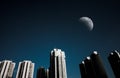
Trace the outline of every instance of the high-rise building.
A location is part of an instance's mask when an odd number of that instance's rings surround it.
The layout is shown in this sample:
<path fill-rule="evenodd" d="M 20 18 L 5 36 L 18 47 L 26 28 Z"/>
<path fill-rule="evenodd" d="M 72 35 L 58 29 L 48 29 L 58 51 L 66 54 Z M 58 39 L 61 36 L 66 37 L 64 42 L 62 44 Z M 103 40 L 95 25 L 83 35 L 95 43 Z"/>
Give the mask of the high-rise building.
<path fill-rule="evenodd" d="M 85 66 L 85 62 L 83 60 L 79 65 L 80 70 L 81 78 L 87 78 L 87 74 Z"/>
<path fill-rule="evenodd" d="M 15 67 L 15 63 L 11 61 L 7 60 L 3 60 L 5 61 L 0 62 L 0 78 L 12 78 L 13 72 Z"/>
<path fill-rule="evenodd" d="M 49 76 L 49 69 L 46 69 L 46 78 L 49 78 L 50 74 Z"/>
<path fill-rule="evenodd" d="M 109 62 L 111 66 L 116 78 L 120 78 L 120 53 L 116 51 L 112 52 L 111 52 L 108 57 Z"/>
<path fill-rule="evenodd" d="M 81 78 L 108 78 L 108 77 L 103 64 L 100 56 L 97 52 L 98 51 L 94 51 L 90 56 L 91 57 L 87 57 L 84 61 L 83 60 L 81 64 L 79 64 L 81 74 Z"/>
<path fill-rule="evenodd" d="M 34 63 L 30 62 L 32 61 L 26 61 L 26 60 L 22 62 L 19 62 L 19 64 L 17 72 L 16 78 L 33 78 L 34 68 Z"/>
<path fill-rule="evenodd" d="M 49 69 L 45 69 L 44 67 L 40 67 L 37 71 L 37 78 L 49 78 Z"/>
<path fill-rule="evenodd" d="M 101 55 L 97 53 L 99 52 L 95 51 L 90 55 L 92 56 L 90 56 L 95 70 L 97 78 L 108 78 L 106 71 L 103 64 L 102 60 L 100 56 Z"/>
<path fill-rule="evenodd" d="M 51 51 L 50 58 L 50 78 L 67 78 L 66 64 L 65 58 L 65 54 L 62 50 L 61 52 L 61 49 L 55 49 Z"/>
<path fill-rule="evenodd" d="M 92 62 L 91 57 L 88 56 L 84 61 L 85 63 L 85 69 L 87 73 L 87 78 L 97 78 L 94 67 Z"/>
<path fill-rule="evenodd" d="M 81 74 L 81 78 L 97 78 L 94 67 L 92 62 L 91 57 L 88 56 L 88 58 L 87 56 L 85 60 L 80 63 L 82 64 L 79 64 Z"/>

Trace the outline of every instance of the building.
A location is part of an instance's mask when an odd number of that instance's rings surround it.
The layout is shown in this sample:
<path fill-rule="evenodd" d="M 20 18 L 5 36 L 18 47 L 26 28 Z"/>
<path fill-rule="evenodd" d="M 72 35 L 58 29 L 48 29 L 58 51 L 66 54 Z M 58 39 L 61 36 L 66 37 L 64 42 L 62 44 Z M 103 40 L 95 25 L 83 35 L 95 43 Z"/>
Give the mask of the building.
<path fill-rule="evenodd" d="M 51 51 L 50 58 L 50 78 L 67 78 L 66 64 L 65 58 L 65 54 L 62 50 L 61 52 L 61 49 L 54 49 Z"/>
<path fill-rule="evenodd" d="M 79 65 L 80 70 L 81 78 L 87 78 L 87 74 L 85 66 L 85 62 L 83 60 Z"/>
<path fill-rule="evenodd" d="M 34 63 L 30 62 L 32 61 L 26 61 L 26 60 L 22 62 L 19 62 L 19 64 L 17 72 L 16 78 L 33 78 L 34 68 Z"/>
<path fill-rule="evenodd" d="M 85 68 L 87 73 L 87 78 L 97 78 L 96 75 L 96 74 L 92 61 L 91 57 L 87 56 L 89 57 L 86 57 L 85 61 L 84 59 L 85 64 Z"/>
<path fill-rule="evenodd" d="M 49 78 L 49 69 L 45 69 L 44 67 L 40 67 L 37 71 L 37 78 Z"/>
<path fill-rule="evenodd" d="M 120 78 L 120 53 L 116 51 L 112 52 L 111 52 L 108 57 L 109 62 L 114 73 L 116 78 Z"/>
<path fill-rule="evenodd" d="M 11 61 L 7 60 L 3 60 L 5 61 L 0 62 L 0 78 L 12 78 L 14 69 L 15 67 L 15 63 Z"/>
<path fill-rule="evenodd" d="M 104 67 L 104 65 L 100 56 L 100 53 L 99 55 L 97 51 L 94 51 L 90 56 L 95 70 L 97 78 L 108 78 L 108 76 Z"/>
<path fill-rule="evenodd" d="M 89 57 L 85 57 L 87 58 L 83 61 L 82 62 L 80 65 L 81 66 L 80 71 L 81 69 L 81 77 L 84 78 L 97 78 L 96 75 L 94 67 L 92 62 L 91 57 L 87 56 Z"/>
<path fill-rule="evenodd" d="M 80 72 L 81 74 L 81 78 L 108 78 L 107 74 L 104 67 L 103 63 L 100 56 L 97 52 L 98 51 L 95 51 L 83 61 L 79 64 Z"/>

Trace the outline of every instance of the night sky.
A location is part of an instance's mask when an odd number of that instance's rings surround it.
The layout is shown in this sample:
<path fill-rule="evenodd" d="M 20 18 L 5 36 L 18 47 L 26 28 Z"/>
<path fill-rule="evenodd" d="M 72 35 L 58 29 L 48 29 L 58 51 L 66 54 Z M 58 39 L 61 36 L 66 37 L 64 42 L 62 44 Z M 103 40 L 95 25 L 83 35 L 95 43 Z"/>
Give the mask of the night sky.
<path fill-rule="evenodd" d="M 47 68 L 49 67 L 50 57 L 50 53 L 52 49 L 57 48 L 61 49 L 65 52 L 66 56 L 67 70 L 68 78 L 81 78 L 79 68 L 79 63 L 92 53 L 95 50 L 99 52 L 101 56 L 106 69 L 109 76 L 109 78 L 114 78 L 113 71 L 112 73 L 110 65 L 108 62 L 107 57 L 110 52 L 114 50 L 116 50 L 120 51 L 120 3 L 114 0 L 99 0 L 101 1 L 95 0 L 80 0 L 78 1 L 74 0 L 62 1 L 64 0 L 61 0 L 57 1 L 24 1 L 8 1 L 4 2 L 0 1 L 0 60 L 5 60 L 3 59 L 12 60 L 17 63 L 16 66 L 14 74 L 16 75 L 16 72 L 18 67 L 18 63 L 21 61 L 26 60 L 30 60 L 35 63 L 35 69 L 34 78 L 36 78 L 36 70 L 41 66 L 45 66 L 43 67 Z M 86 16 L 90 17 L 93 21 L 94 23 L 94 27 L 92 31 L 89 31 L 78 21 L 81 16 Z"/>

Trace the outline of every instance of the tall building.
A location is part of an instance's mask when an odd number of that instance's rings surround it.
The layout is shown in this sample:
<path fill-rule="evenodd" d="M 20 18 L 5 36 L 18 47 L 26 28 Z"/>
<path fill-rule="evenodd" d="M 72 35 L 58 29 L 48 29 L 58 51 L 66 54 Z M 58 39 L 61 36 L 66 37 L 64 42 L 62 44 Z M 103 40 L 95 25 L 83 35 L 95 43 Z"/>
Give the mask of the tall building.
<path fill-rule="evenodd" d="M 97 78 L 96 75 L 92 62 L 91 58 L 88 56 L 88 58 L 87 56 L 85 60 L 80 63 L 82 64 L 79 64 L 80 71 L 81 75 L 81 78 Z"/>
<path fill-rule="evenodd" d="M 97 78 L 96 75 L 94 67 L 92 62 L 91 57 L 87 56 L 89 57 L 86 57 L 85 61 L 84 59 L 85 65 L 85 69 L 87 73 L 87 78 Z"/>
<path fill-rule="evenodd" d="M 115 51 L 113 52 L 111 52 L 108 57 L 109 62 L 111 66 L 116 78 L 120 78 L 120 56 L 119 52 Z"/>
<path fill-rule="evenodd" d="M 46 69 L 46 78 L 49 78 L 49 69 Z"/>
<path fill-rule="evenodd" d="M 49 78 L 49 69 L 45 69 L 44 67 L 40 67 L 37 71 L 37 78 Z"/>
<path fill-rule="evenodd" d="M 108 77 L 103 64 L 100 56 L 97 52 L 98 51 L 94 51 L 90 56 L 91 57 L 87 57 L 84 61 L 83 60 L 81 64 L 79 64 L 81 76 L 81 78 L 108 78 Z"/>
<path fill-rule="evenodd" d="M 85 62 L 83 60 L 79 65 L 80 70 L 81 78 L 87 78 L 87 74 L 85 66 Z"/>
<path fill-rule="evenodd" d="M 3 60 L 5 61 L 0 62 L 0 78 L 12 78 L 13 72 L 15 67 L 15 63 L 11 61 L 7 60 Z"/>
<path fill-rule="evenodd" d="M 17 72 L 16 78 L 33 78 L 34 68 L 34 63 L 30 62 L 32 61 L 26 61 L 26 60 L 22 62 L 19 62 L 19 64 Z"/>
<path fill-rule="evenodd" d="M 99 52 L 95 51 L 90 55 L 92 56 L 90 56 L 95 70 L 97 78 L 108 78 L 108 76 L 104 67 L 102 60 L 100 56 L 101 55 L 97 53 Z"/>
<path fill-rule="evenodd" d="M 55 49 L 51 51 L 50 58 L 50 78 L 67 78 L 66 64 L 65 58 L 65 54 L 62 50 L 61 52 L 61 49 Z"/>

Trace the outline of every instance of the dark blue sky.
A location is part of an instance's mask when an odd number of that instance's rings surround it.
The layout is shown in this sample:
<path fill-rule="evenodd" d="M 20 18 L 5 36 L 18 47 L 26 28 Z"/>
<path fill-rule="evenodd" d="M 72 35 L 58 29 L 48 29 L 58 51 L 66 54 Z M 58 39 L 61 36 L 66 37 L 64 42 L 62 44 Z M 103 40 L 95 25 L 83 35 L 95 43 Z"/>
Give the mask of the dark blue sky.
<path fill-rule="evenodd" d="M 65 1 L 59 0 L 61 1 L 45 1 L 41 2 L 39 1 L 35 2 L 31 1 L 27 2 L 27 1 L 13 1 L 0 2 L 0 60 L 9 59 L 7 60 L 12 60 L 17 63 L 15 71 L 17 70 L 18 64 L 21 61 L 25 60 L 25 59 L 33 61 L 35 64 L 35 69 L 34 78 L 35 78 L 36 74 L 36 70 L 41 66 L 48 68 L 49 66 L 50 51 L 54 48 L 59 48 L 65 51 L 66 56 L 67 68 L 68 78 L 80 78 L 80 74 L 78 65 L 85 57 L 89 55 L 95 50 L 97 50 L 100 54 L 104 62 L 105 67 L 109 76 L 109 78 L 114 78 L 114 77 L 107 59 L 108 54 L 113 50 L 117 50 L 120 51 L 120 8 L 119 2 L 112 0 L 97 1 L 93 0 L 86 1 L 80 0 L 79 1 L 73 0 Z M 94 23 L 94 27 L 93 31 L 89 32 L 87 29 L 82 26 L 78 20 L 81 16 L 86 16 L 90 17 L 93 21 Z"/>

